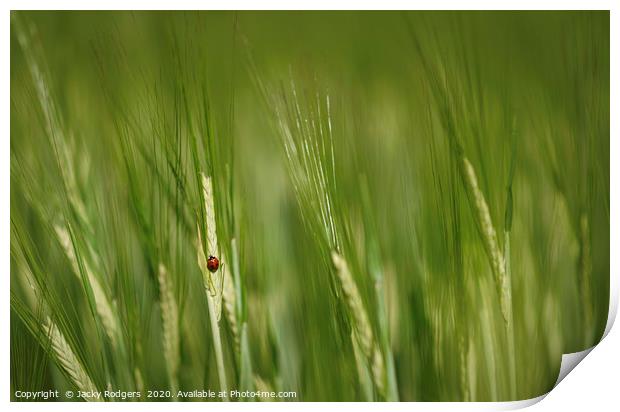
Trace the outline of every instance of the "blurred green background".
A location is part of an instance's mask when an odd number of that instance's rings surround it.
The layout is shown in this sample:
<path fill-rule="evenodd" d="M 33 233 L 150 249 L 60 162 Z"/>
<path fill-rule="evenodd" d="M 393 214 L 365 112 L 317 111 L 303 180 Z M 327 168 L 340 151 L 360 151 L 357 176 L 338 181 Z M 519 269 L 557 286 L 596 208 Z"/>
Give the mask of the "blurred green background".
<path fill-rule="evenodd" d="M 219 242 L 230 258 L 232 238 L 238 242 L 239 278 L 235 285 L 242 303 L 234 314 L 247 328 L 248 353 L 241 355 L 233 322 L 223 314 L 220 323 L 229 390 L 242 387 L 297 391 L 297 401 L 394 400 L 379 387 L 367 388 L 350 334 L 355 317 L 344 302 L 328 252 L 333 247 L 315 235 L 312 216 L 322 197 L 294 191 L 295 170 L 308 171 L 308 166 L 285 156 L 287 129 L 295 141 L 309 141 L 296 121 L 325 126 L 333 137 L 334 180 L 328 186 L 346 255 L 379 346 L 399 401 L 511 400 L 538 396 L 553 388 L 563 353 L 579 351 L 599 341 L 607 321 L 609 281 L 609 12 L 276 12 L 12 12 L 11 39 L 11 397 L 16 390 L 65 389 L 76 385 L 50 346 L 43 325 L 49 316 L 58 326 L 96 388 L 168 390 L 171 386 L 163 356 L 157 261 L 168 266 L 178 307 L 180 338 L 179 389 L 220 389 L 212 336 L 196 254 L 196 211 L 202 199 L 191 173 L 199 169 L 214 177 Z M 495 282 L 471 196 L 455 162 L 463 155 L 472 163 L 503 253 L 510 256 L 514 347 L 510 351 Z M 60 225 L 70 229 L 73 248 L 92 266 L 120 324 L 121 349 L 105 338 L 81 268 L 77 277 L 54 229 Z M 314 99 L 331 102 L 326 113 Z M 281 118 L 287 108 L 299 114 Z M 313 157 L 323 167 L 329 159 Z M 512 241 L 507 254 L 505 232 Z"/>

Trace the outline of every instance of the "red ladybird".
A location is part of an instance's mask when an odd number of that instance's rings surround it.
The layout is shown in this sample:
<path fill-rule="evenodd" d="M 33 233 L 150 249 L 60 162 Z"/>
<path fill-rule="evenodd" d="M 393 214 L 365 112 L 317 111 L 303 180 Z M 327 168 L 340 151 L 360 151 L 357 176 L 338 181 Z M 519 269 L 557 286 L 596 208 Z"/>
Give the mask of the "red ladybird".
<path fill-rule="evenodd" d="M 220 263 L 218 258 L 214 256 L 209 256 L 207 262 L 207 267 L 209 271 L 213 273 L 217 271 Z"/>

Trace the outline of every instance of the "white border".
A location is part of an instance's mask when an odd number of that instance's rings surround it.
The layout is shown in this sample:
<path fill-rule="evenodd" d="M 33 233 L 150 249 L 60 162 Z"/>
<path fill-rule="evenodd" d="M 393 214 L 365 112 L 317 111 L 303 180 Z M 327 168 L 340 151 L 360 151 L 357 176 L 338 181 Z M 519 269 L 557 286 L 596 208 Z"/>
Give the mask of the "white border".
<path fill-rule="evenodd" d="M 141 9 L 165 10 L 172 9 L 171 5 L 179 9 L 199 9 L 224 10 L 228 9 L 257 10 L 257 2 L 245 1 L 211 2 L 183 0 L 169 1 L 156 0 L 148 1 L 110 0 L 103 2 L 88 2 L 69 0 L 56 1 L 52 4 L 40 0 L 18 1 L 8 0 L 3 3 L 4 12 L 0 18 L 2 25 L 0 46 L 2 82 L 2 95 L 0 115 L 4 136 L 1 140 L 2 157 L 0 187 L 4 216 L 0 223 L 0 256 L 3 276 L 2 281 L 3 290 L 0 322 L 5 332 L 0 340 L 2 373 L 0 388 L 0 399 L 11 410 L 38 411 L 43 408 L 53 411 L 82 411 L 87 408 L 84 403 L 10 403 L 9 389 L 10 385 L 9 304 L 10 279 L 9 275 L 10 223 L 8 216 L 10 208 L 10 128 L 9 124 L 10 102 L 10 69 L 9 65 L 10 47 L 10 9 L 49 9 L 107 9 L 118 10 Z M 618 405 L 617 377 L 616 369 L 619 365 L 620 333 L 611 329 L 617 313 L 619 280 L 618 275 L 619 260 L 618 247 L 620 224 L 614 212 L 614 206 L 617 202 L 616 189 L 612 184 L 611 191 L 611 213 L 610 244 L 611 249 L 610 312 L 604 340 L 588 355 L 588 361 L 581 365 L 560 384 L 546 399 L 535 406 L 536 410 L 590 408 L 595 405 L 599 408 L 608 410 L 613 405 Z M 496 2 L 479 0 L 464 2 L 439 0 L 412 3 L 403 1 L 383 0 L 379 5 L 385 9 L 453 10 L 472 9 L 514 10 L 519 9 L 543 10 L 572 9 L 611 9 L 611 73 L 619 73 L 618 57 L 619 21 L 616 13 L 617 7 L 610 1 L 581 1 L 567 0 L 559 2 L 529 0 Z M 546 397 L 542 396 L 532 400 L 502 403 L 399 403 L 389 405 L 390 410 L 401 411 L 414 409 L 419 410 L 494 410 L 513 409 L 531 405 Z M 332 10 L 352 8 L 359 9 L 375 9 L 378 2 L 360 1 L 344 1 L 338 2 L 331 0 L 297 1 L 294 5 L 284 1 L 263 0 L 258 4 L 261 9 L 315 10 L 319 9 Z M 251 403 L 252 410 L 287 410 L 292 407 L 300 411 L 313 411 L 317 408 L 352 409 L 363 411 L 387 407 L 365 403 L 304 403 L 298 402 L 293 405 L 274 402 L 270 403 Z M 611 160 L 620 160 L 618 142 L 618 83 L 612 74 L 611 83 Z M 88 404 L 88 410 L 114 410 L 169 411 L 171 405 L 164 403 L 118 403 Z M 243 407 L 237 403 L 223 404 L 186 403 L 181 407 L 187 411 L 203 411 L 207 408 L 221 410 L 238 410 Z M 615 182 L 620 175 L 616 163 L 611 161 L 610 182 Z"/>

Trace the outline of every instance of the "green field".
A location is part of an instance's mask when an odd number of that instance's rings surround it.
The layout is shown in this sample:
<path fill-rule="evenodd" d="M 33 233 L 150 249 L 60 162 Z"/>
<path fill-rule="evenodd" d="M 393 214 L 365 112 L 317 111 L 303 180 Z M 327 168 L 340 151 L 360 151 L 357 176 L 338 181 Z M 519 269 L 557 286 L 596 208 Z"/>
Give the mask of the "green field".
<path fill-rule="evenodd" d="M 11 176 L 11 399 L 21 401 L 27 391 L 60 390 L 55 400 L 480 401 L 533 398 L 550 390 L 558 375 L 562 353 L 580 351 L 600 340 L 607 321 L 610 265 L 610 99 L 610 12 L 11 12 Z M 215 273 L 206 266 L 210 255 L 220 260 Z M 66 391 L 84 391 L 68 399 Z"/>

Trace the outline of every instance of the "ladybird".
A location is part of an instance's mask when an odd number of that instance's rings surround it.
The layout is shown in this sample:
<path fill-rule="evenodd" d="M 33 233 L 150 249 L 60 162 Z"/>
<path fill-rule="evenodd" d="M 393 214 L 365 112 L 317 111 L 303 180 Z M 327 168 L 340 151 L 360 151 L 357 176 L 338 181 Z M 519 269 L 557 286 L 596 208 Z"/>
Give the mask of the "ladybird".
<path fill-rule="evenodd" d="M 213 273 L 217 271 L 220 263 L 218 258 L 214 256 L 209 256 L 207 262 L 207 267 L 209 271 Z"/>

